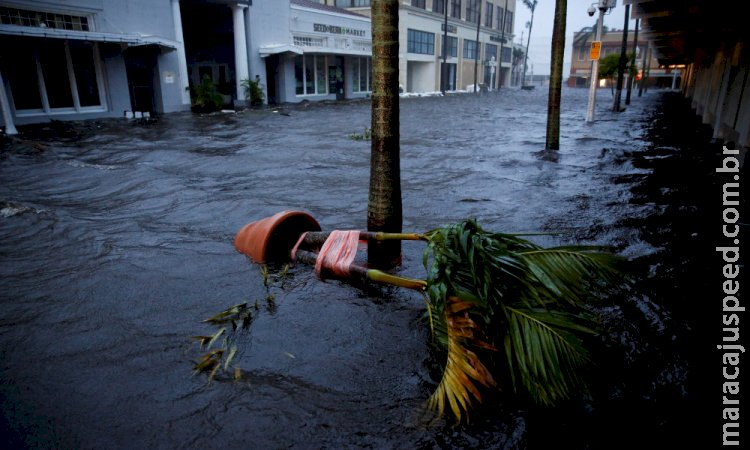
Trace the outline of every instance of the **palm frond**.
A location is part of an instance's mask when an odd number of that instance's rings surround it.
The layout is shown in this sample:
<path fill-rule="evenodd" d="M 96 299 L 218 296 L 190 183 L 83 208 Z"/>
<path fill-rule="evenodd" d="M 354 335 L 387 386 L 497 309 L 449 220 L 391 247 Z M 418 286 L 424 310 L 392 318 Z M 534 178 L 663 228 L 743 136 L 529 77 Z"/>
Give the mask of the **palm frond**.
<path fill-rule="evenodd" d="M 611 285 L 617 285 L 622 279 L 615 267 L 622 260 L 616 256 L 597 249 L 586 247 L 578 248 L 568 246 L 545 249 L 525 250 L 518 253 L 535 279 L 548 292 L 538 291 L 554 301 L 562 300 L 570 303 L 574 306 L 579 306 L 583 300 L 590 296 L 590 281 L 595 280 Z"/>
<path fill-rule="evenodd" d="M 585 333 L 594 334 L 594 322 L 587 318 L 574 316 L 557 311 L 549 311 L 542 309 L 525 309 L 506 307 L 508 318 L 508 331 L 504 339 L 504 350 L 515 392 L 522 386 L 536 402 L 551 405 L 570 396 L 580 382 L 575 369 L 588 362 L 588 353 L 579 335 Z"/>
<path fill-rule="evenodd" d="M 480 331 L 478 326 L 470 316 L 468 311 L 473 307 L 472 303 L 462 301 L 455 297 L 451 297 L 445 311 L 444 322 L 446 326 L 447 348 L 447 360 L 440 382 L 428 401 L 428 408 L 439 415 L 444 415 L 446 403 L 458 421 L 467 415 L 474 401 L 482 402 L 482 397 L 477 385 L 488 387 L 494 386 L 495 382 L 490 372 L 475 353 L 468 346 L 491 348 L 478 335 Z"/>
<path fill-rule="evenodd" d="M 575 370 L 587 362 L 587 354 L 582 337 L 596 332 L 597 323 L 586 311 L 585 306 L 593 291 L 603 285 L 618 285 L 622 279 L 615 267 L 620 259 L 599 247 L 583 246 L 542 247 L 518 235 L 486 232 L 472 219 L 432 230 L 424 234 L 428 241 L 423 260 L 428 275 L 426 292 L 429 317 L 436 344 L 448 355 L 443 377 L 427 404 L 442 415 L 448 408 L 461 421 L 475 400 L 481 401 L 480 387 L 495 386 L 491 372 L 510 380 L 515 392 L 525 392 L 540 404 L 551 404 L 569 397 L 581 383 Z M 483 345 L 494 345 L 498 351 L 485 354 L 474 352 Z"/>

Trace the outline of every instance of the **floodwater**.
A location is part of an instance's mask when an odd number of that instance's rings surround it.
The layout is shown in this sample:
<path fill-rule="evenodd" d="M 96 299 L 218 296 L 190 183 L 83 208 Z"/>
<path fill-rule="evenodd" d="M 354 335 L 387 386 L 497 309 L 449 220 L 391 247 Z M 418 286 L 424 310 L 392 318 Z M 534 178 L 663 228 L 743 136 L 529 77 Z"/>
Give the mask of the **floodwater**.
<path fill-rule="evenodd" d="M 233 238 L 242 225 L 286 209 L 308 210 L 325 229 L 366 229 L 369 142 L 350 139 L 370 124 L 370 105 L 367 101 L 289 106 L 280 113 L 267 110 L 215 115 L 172 114 L 149 123 L 113 120 L 21 128 L 20 140 L 5 143 L 0 156 L 0 381 L 0 429 L 7 438 L 3 448 L 115 449 L 238 448 L 493 448 L 629 448 L 689 441 L 697 413 L 696 324 L 700 316 L 691 306 L 701 268 L 688 249 L 702 239 L 700 177 L 711 171 L 693 156 L 702 138 L 676 94 L 650 90 L 619 115 L 609 111 L 610 92 L 599 91 L 596 123 L 584 123 L 588 90 L 564 90 L 561 149 L 556 157 L 543 154 L 547 90 L 503 90 L 498 93 L 401 99 L 401 162 L 405 230 L 424 231 L 461 219 L 476 218 L 485 229 L 506 232 L 555 231 L 563 234 L 540 243 L 607 244 L 630 261 L 638 290 L 599 306 L 608 328 L 595 355 L 591 392 L 555 409 L 542 409 L 507 398 L 464 426 L 420 423 L 420 408 L 436 384 L 422 297 L 412 292 L 389 288 L 363 289 L 336 281 L 320 281 L 309 267 L 271 268 L 267 286 L 261 268 L 233 249 Z M 190 336 L 214 334 L 219 328 L 203 320 L 245 300 L 254 307 L 251 325 L 224 334 L 238 350 L 230 368 L 212 379 L 191 370 L 203 352 Z M 405 242 L 402 275 L 422 276 L 422 244 Z"/>

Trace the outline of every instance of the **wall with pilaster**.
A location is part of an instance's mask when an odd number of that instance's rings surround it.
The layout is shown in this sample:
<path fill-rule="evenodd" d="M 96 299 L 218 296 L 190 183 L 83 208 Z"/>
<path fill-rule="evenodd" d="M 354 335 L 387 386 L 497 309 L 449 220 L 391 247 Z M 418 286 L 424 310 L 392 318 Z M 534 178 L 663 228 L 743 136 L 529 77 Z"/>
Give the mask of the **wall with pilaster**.
<path fill-rule="evenodd" d="M 265 59 L 260 57 L 260 46 L 278 44 L 290 44 L 292 40 L 290 29 L 290 6 L 289 1 L 269 0 L 255 0 L 248 9 L 247 16 L 248 17 L 246 31 L 248 42 L 247 46 L 250 77 L 254 79 L 257 74 L 263 86 L 268 84 Z M 280 86 L 279 96 L 283 101 L 292 101 L 288 99 L 283 99 L 289 93 L 282 90 L 291 83 L 283 83 L 284 86 Z M 294 79 L 292 63 L 291 79 Z"/>
<path fill-rule="evenodd" d="M 725 46 L 715 53 L 710 65 L 693 64 L 688 70 L 687 84 L 682 91 L 691 101 L 692 106 L 705 123 L 711 125 L 716 139 L 735 142 L 737 146 L 750 147 L 750 53 L 742 42 Z"/>

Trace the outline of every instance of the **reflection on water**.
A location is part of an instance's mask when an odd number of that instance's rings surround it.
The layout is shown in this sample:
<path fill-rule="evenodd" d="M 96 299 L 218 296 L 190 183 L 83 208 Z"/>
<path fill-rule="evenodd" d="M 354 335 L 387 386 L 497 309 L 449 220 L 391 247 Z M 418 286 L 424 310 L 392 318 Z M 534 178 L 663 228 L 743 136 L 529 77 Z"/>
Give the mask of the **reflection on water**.
<path fill-rule="evenodd" d="M 0 326 L 2 423 L 10 447 L 107 448 L 447 448 L 548 448 L 550 438 L 561 448 L 611 448 L 638 441 L 634 436 L 675 433 L 675 412 L 689 407 L 689 356 L 683 351 L 691 317 L 676 311 L 664 287 L 681 283 L 692 272 L 670 272 L 685 260 L 669 260 L 672 194 L 684 186 L 665 186 L 653 175 L 660 161 L 678 159 L 681 149 L 658 141 L 652 122 L 661 109 L 662 93 L 649 93 L 618 115 L 608 112 L 602 95 L 595 124 L 584 123 L 587 90 L 564 90 L 561 149 L 558 155 L 543 154 L 547 93 L 543 90 L 401 100 L 404 230 L 422 231 L 473 216 L 487 229 L 507 232 L 556 231 L 563 234 L 539 243 L 605 244 L 634 261 L 634 271 L 652 280 L 641 293 L 600 306 L 608 325 L 591 395 L 558 409 L 541 411 L 508 401 L 466 427 L 424 426 L 418 422 L 419 408 L 434 386 L 421 296 L 398 290 L 363 291 L 340 283 L 318 281 L 307 267 L 293 267 L 285 281 L 265 287 L 261 270 L 232 248 L 233 236 L 244 224 L 286 209 L 306 209 L 327 229 L 365 228 L 370 143 L 347 138 L 370 125 L 369 102 L 290 106 L 288 116 L 263 111 L 207 116 L 177 113 L 147 124 L 115 120 L 82 124 L 82 137 L 59 133 L 65 125 L 29 129 L 21 142 L 7 143 L 0 154 L 0 275 L 2 279 Z M 209 386 L 205 376 L 190 376 L 200 351 L 189 337 L 216 331 L 200 321 L 242 301 L 260 304 L 251 327 L 236 336 L 240 379 L 221 373 Z M 422 276 L 420 243 L 404 243 L 404 276 Z M 690 219 L 697 211 L 680 211 Z M 272 293 L 275 307 L 266 304 Z"/>

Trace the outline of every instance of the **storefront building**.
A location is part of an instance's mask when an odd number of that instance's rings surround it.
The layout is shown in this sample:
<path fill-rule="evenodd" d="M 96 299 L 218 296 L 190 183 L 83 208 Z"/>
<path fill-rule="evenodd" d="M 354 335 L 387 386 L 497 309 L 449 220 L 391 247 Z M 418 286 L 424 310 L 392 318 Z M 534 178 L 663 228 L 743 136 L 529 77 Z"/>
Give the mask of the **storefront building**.
<path fill-rule="evenodd" d="M 251 37 L 251 42 L 257 42 L 257 53 L 264 61 L 269 102 L 290 103 L 306 100 L 328 100 L 362 98 L 371 95 L 371 27 L 369 18 L 346 10 L 306 0 L 292 0 L 288 12 L 289 18 L 286 38 L 275 36 L 261 29 L 262 24 L 252 27 L 256 30 Z"/>
<path fill-rule="evenodd" d="M 196 88 L 206 77 L 222 96 L 226 107 L 245 106 L 245 80 L 259 80 L 267 103 L 367 97 L 371 92 L 371 35 L 369 18 L 346 10 L 306 0 L 51 0 L 42 2 L 31 0 L 0 1 L 0 127 L 10 134 L 15 132 L 15 124 L 108 117 L 134 117 L 189 110 L 195 100 Z"/>
<path fill-rule="evenodd" d="M 511 84 L 513 26 L 516 0 L 401 0 L 399 6 L 399 79 L 402 90 L 406 92 L 419 93 L 441 91 L 442 64 L 446 64 L 446 91 L 473 89 L 475 83 L 492 90 Z M 370 15 L 371 0 L 318 0 L 322 3 L 333 4 L 364 15 Z M 443 48 L 447 48 L 447 57 L 443 58 Z M 441 45 L 447 34 L 447 45 Z M 447 9 L 447 33 L 446 28 L 446 5 Z"/>
<path fill-rule="evenodd" d="M 189 109 L 190 101 L 185 73 L 185 60 L 180 20 L 178 0 L 153 1 L 147 0 L 78 0 L 69 2 L 55 1 L 0 1 L 0 123 L 10 132 L 15 124 L 49 121 L 122 116 L 126 112 L 169 112 Z M 149 14 L 135 13 L 146 10 Z"/>

